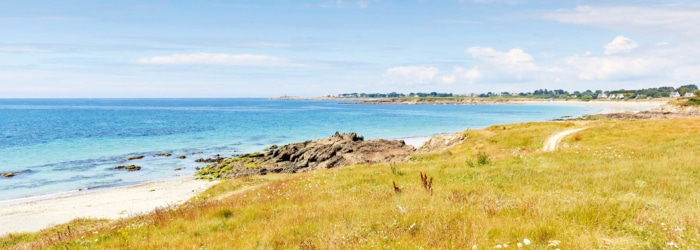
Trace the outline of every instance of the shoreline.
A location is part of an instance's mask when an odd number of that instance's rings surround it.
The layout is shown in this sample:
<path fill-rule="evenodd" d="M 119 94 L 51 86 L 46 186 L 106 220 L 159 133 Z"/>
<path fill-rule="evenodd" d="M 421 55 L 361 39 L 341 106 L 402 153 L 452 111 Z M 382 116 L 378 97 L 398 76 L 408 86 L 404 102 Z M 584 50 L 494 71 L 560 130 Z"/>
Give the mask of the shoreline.
<path fill-rule="evenodd" d="M 135 184 L 129 184 L 83 191 L 78 190 L 46 195 L 6 200 L 0 200 L 0 237 L 12 233 L 30 231 L 36 231 L 67 222 L 79 217 L 114 219 L 124 218 L 133 215 L 150 212 L 159 207 L 180 204 L 197 195 L 217 183 L 203 180 L 194 180 L 194 176 Z M 667 103 L 666 101 L 636 101 L 632 102 L 618 101 L 594 101 L 590 102 L 576 101 L 555 101 L 537 100 L 493 104 L 519 104 L 534 105 L 579 106 L 600 108 L 599 114 L 630 112 L 637 112 L 658 109 Z M 434 136 L 416 136 L 396 139 L 418 148 Z"/>
<path fill-rule="evenodd" d="M 119 219 L 150 212 L 157 208 L 181 204 L 219 182 L 214 181 L 198 180 L 191 177 L 179 179 L 143 183 L 134 185 L 103 189 L 72 195 L 40 199 L 0 205 L 0 237 L 13 233 L 34 232 L 60 224 L 65 223 L 77 218 Z"/>
<path fill-rule="evenodd" d="M 524 101 L 520 104 L 548 105 L 555 106 L 567 106 L 590 107 L 599 108 L 602 110 L 596 114 L 624 113 L 631 112 L 637 112 L 648 111 L 658 109 L 667 104 L 668 100 L 632 101 L 591 101 L 587 102 L 578 100 L 571 100 L 567 101 L 559 100 L 555 100 L 551 101 Z"/>

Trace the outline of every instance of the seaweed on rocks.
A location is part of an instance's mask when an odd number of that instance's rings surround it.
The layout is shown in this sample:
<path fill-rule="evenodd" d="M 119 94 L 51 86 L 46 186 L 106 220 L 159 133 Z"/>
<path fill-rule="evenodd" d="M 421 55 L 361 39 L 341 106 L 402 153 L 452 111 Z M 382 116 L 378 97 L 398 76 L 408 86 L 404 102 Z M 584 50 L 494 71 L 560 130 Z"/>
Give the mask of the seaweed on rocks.
<path fill-rule="evenodd" d="M 235 178 L 253 175 L 265 175 L 269 173 L 294 173 L 322 169 L 363 164 L 374 164 L 384 162 L 391 162 L 406 161 L 415 150 L 413 146 L 407 145 L 401 140 L 390 140 L 380 139 L 365 141 L 363 137 L 353 133 L 341 134 L 337 131 L 332 137 L 290 144 L 280 147 L 273 145 L 264 152 L 245 154 L 232 158 L 222 159 L 199 170 L 198 174 L 200 178 Z"/>

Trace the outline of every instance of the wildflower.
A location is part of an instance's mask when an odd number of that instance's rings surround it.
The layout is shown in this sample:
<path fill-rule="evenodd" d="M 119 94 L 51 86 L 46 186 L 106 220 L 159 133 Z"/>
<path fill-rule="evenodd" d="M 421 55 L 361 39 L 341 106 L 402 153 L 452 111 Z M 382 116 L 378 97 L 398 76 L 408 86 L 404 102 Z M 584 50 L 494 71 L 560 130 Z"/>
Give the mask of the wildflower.
<path fill-rule="evenodd" d="M 500 244 L 499 244 L 495 246 L 495 249 L 500 249 L 504 247 Z"/>
<path fill-rule="evenodd" d="M 522 248 L 523 246 L 523 244 L 519 242 L 515 245 L 519 248 Z"/>
<path fill-rule="evenodd" d="M 531 241 L 529 239 L 525 238 L 523 240 L 523 244 L 526 245 L 530 245 L 531 243 Z"/>
<path fill-rule="evenodd" d="M 403 214 L 407 213 L 407 209 L 406 209 L 399 205 L 397 205 L 398 209 L 401 214 Z"/>
<path fill-rule="evenodd" d="M 477 250 L 478 248 L 476 244 L 475 243 L 472 247 L 472 250 Z"/>
<path fill-rule="evenodd" d="M 667 243 L 666 244 L 666 245 L 677 249 L 679 248 L 678 244 L 672 241 Z"/>
<path fill-rule="evenodd" d="M 562 242 L 558 240 L 551 240 L 550 239 L 549 244 L 548 246 L 553 247 L 555 247 L 560 243 Z"/>

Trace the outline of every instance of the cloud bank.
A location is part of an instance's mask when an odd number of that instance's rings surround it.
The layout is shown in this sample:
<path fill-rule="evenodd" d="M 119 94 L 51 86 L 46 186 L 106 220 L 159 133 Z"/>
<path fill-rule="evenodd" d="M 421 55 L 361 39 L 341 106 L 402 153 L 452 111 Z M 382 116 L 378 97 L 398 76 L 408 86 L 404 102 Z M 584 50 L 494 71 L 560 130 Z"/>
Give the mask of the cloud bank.
<path fill-rule="evenodd" d="M 272 67 L 300 67 L 304 66 L 303 64 L 294 62 L 286 59 L 264 55 L 246 54 L 205 53 L 200 51 L 199 53 L 183 54 L 175 54 L 164 56 L 158 56 L 135 59 L 132 63 L 146 65 L 220 65 L 243 66 Z"/>

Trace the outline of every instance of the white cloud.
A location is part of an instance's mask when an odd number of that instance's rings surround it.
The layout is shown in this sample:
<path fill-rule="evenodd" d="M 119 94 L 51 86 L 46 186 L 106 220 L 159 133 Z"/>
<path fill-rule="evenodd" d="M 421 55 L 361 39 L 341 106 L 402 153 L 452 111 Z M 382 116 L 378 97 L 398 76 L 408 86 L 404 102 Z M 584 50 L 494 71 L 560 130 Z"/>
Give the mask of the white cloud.
<path fill-rule="evenodd" d="M 534 58 L 530 54 L 526 53 L 521 49 L 515 48 L 511 49 L 507 52 L 496 51 L 495 49 L 486 47 L 471 47 L 464 52 L 473 56 L 473 57 L 500 67 L 508 67 L 514 70 L 520 71 L 521 70 L 534 70 L 537 68 L 534 63 Z"/>
<path fill-rule="evenodd" d="M 613 41 L 609 43 L 604 46 L 606 55 L 611 55 L 624 52 L 628 52 L 638 47 L 638 44 L 634 41 L 626 37 L 622 36 L 618 36 L 613 39 Z"/>
<path fill-rule="evenodd" d="M 166 56 L 159 56 L 136 59 L 132 61 L 137 64 L 152 65 L 222 65 L 245 66 L 274 67 L 300 67 L 305 65 L 293 62 L 289 60 L 265 55 L 245 54 L 206 53 L 200 52 L 201 53 L 181 54 L 174 54 Z"/>
<path fill-rule="evenodd" d="M 322 2 L 320 6 L 326 8 L 332 7 L 337 8 L 363 8 L 361 9 L 369 8 L 371 3 L 373 2 L 378 3 L 382 1 L 378 0 L 365 0 L 349 1 L 339 0 L 335 0 L 333 1 L 328 1 L 323 3 Z"/>
<path fill-rule="evenodd" d="M 538 66 L 532 56 L 521 49 L 517 48 L 510 49 L 506 52 L 501 52 L 489 47 L 472 47 L 465 50 L 465 53 L 471 56 L 479 61 L 470 71 L 462 70 L 462 72 L 468 72 L 464 78 L 471 82 L 494 83 L 502 83 L 525 82 L 538 78 L 542 73 L 552 71 L 552 69 L 543 68 Z"/>
<path fill-rule="evenodd" d="M 480 79 L 482 75 L 480 71 L 475 67 L 469 68 L 469 69 L 461 67 L 453 67 L 452 73 L 444 75 L 441 79 L 443 83 L 448 84 L 453 84 L 459 82 L 473 83 Z"/>
<path fill-rule="evenodd" d="M 542 18 L 567 23 L 591 25 L 612 29 L 634 29 L 649 32 L 666 32 L 670 31 L 676 34 L 693 35 L 699 35 L 700 33 L 697 27 L 700 22 L 700 9 L 696 7 L 654 6 L 626 6 L 602 7 L 580 6 L 574 9 L 568 10 L 561 10 L 543 13 Z"/>
<path fill-rule="evenodd" d="M 622 81 L 644 77 L 652 77 L 655 75 L 663 75 L 668 61 L 642 56 L 604 56 L 600 57 L 594 56 L 572 56 L 564 59 L 563 61 L 572 73 L 576 74 L 579 79 L 588 80 L 597 80 Z"/>
<path fill-rule="evenodd" d="M 41 49 L 33 47 L 23 46 L 0 46 L 0 52 L 15 52 L 19 53 L 36 52 L 50 52 L 47 50 Z"/>
<path fill-rule="evenodd" d="M 422 84 L 429 84 L 434 83 L 435 78 L 437 77 L 440 72 L 438 68 L 434 67 L 416 66 L 403 66 L 401 67 L 396 67 L 390 68 L 386 70 L 383 76 L 383 83 L 392 84 L 411 85 Z"/>
<path fill-rule="evenodd" d="M 633 82 L 643 81 L 649 83 L 675 80 L 681 83 L 700 80 L 700 74 L 696 73 L 700 66 L 700 51 L 694 41 L 700 38 L 700 6 L 696 5 L 653 5 L 649 6 L 580 6 L 573 9 L 553 11 L 542 13 L 542 18 L 567 23 L 600 27 L 605 29 L 622 30 L 628 33 L 638 33 L 660 38 L 658 42 L 650 41 L 642 46 L 628 37 L 618 36 L 604 46 L 604 55 L 597 55 L 587 52 L 584 57 L 579 55 L 566 57 L 561 60 L 561 66 L 568 77 L 591 82 L 599 82 L 612 83 L 635 80 Z"/>

